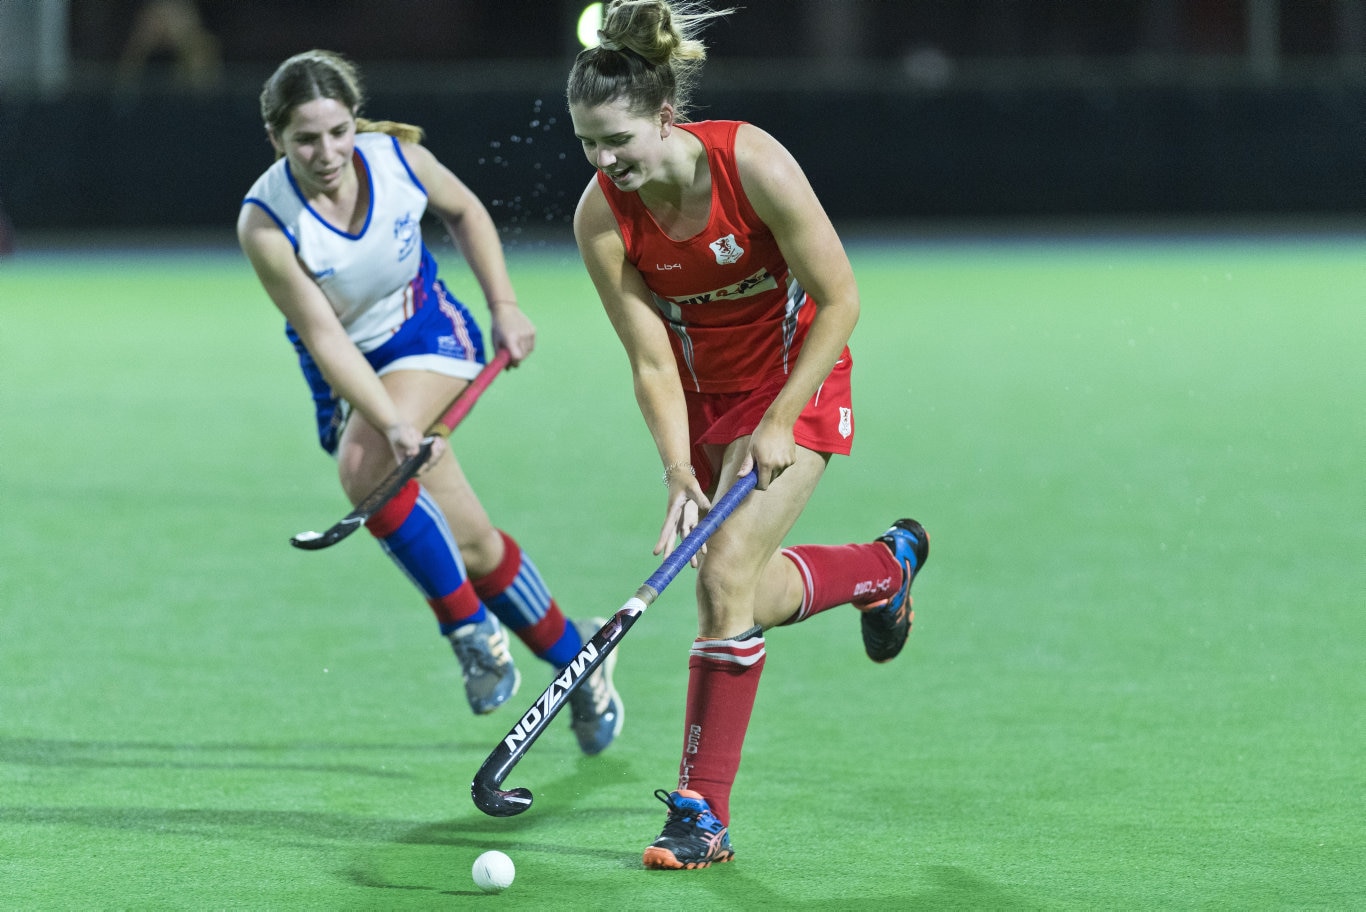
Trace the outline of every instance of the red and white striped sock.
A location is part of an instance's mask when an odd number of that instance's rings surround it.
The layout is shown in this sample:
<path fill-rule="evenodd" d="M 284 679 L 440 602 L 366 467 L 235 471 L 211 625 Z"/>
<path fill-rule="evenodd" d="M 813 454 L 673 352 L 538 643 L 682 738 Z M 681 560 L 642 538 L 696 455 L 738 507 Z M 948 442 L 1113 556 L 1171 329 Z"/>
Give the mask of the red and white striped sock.
<path fill-rule="evenodd" d="M 885 544 L 879 542 L 838 545 L 805 545 L 785 548 L 780 552 L 795 565 L 802 579 L 803 595 L 800 607 L 784 624 L 798 623 L 828 609 L 853 602 L 871 602 L 895 592 L 902 582 L 902 569 Z"/>
<path fill-rule="evenodd" d="M 724 823 L 729 823 L 729 798 L 740 763 L 742 746 L 751 715 L 765 659 L 765 642 L 760 628 L 730 639 L 698 638 L 693 644 L 689 661 L 689 679 L 684 728 L 685 733 L 678 788 L 696 791 L 706 798 L 714 815 Z"/>

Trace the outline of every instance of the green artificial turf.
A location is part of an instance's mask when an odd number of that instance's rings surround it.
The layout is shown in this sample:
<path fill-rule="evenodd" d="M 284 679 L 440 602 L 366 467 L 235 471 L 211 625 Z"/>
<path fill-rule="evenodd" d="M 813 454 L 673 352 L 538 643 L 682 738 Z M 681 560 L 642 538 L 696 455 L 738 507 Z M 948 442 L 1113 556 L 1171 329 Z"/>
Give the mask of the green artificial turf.
<path fill-rule="evenodd" d="M 644 872 L 638 858 L 665 818 L 651 791 L 674 784 L 693 611 L 688 570 L 633 629 L 619 652 L 626 731 L 604 756 L 582 759 L 559 719 L 507 780 L 535 791 L 535 807 L 513 820 L 483 817 L 467 796 L 472 774 L 549 676 L 517 643 L 525 681 L 510 710 L 475 719 L 465 707 L 456 664 L 423 603 L 363 533 L 322 554 L 290 549 L 289 535 L 330 524 L 347 510 L 328 460 L 312 441 L 310 405 L 276 314 L 234 252 L 25 254 L 0 266 L 0 907 L 21 909 L 516 909 L 1346 909 L 1365 905 L 1366 507 L 1366 280 L 1357 239 L 1135 238 L 852 244 L 865 309 L 854 338 L 857 441 L 852 458 L 835 460 L 791 541 L 868 541 L 902 514 L 922 520 L 934 539 L 908 651 L 886 667 L 864 659 L 854 612 L 843 608 L 768 634 L 768 661 L 732 806 L 736 863 L 695 873 Z M 663 515 L 658 463 L 632 398 L 625 359 L 571 249 L 512 249 L 513 276 L 540 334 L 536 356 L 496 382 L 452 441 L 492 516 L 521 540 L 571 616 L 610 615 L 659 564 L 649 553 Z M 500 897 L 477 893 L 469 864 L 485 848 L 505 850 L 519 866 L 516 883 Z M 465 297 L 472 284 L 447 250 L 446 280 Z"/>

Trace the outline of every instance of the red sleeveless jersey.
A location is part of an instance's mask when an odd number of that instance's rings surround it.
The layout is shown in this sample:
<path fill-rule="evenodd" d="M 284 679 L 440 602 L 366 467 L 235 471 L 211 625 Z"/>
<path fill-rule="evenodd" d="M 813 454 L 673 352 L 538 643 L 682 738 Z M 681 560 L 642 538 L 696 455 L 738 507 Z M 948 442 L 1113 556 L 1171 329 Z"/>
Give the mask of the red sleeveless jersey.
<path fill-rule="evenodd" d="M 789 374 L 814 316 L 815 304 L 791 274 L 772 234 L 755 213 L 741 185 L 734 152 L 736 132 L 742 123 L 734 121 L 710 121 L 675 125 L 697 137 L 705 146 L 712 182 L 711 209 L 706 227 L 689 239 L 677 242 L 666 235 L 635 192 L 622 192 L 600 171 L 596 178 L 613 212 L 625 242 L 626 256 L 642 276 L 668 329 L 684 389 L 705 393 L 729 393 L 755 389 L 771 378 Z"/>

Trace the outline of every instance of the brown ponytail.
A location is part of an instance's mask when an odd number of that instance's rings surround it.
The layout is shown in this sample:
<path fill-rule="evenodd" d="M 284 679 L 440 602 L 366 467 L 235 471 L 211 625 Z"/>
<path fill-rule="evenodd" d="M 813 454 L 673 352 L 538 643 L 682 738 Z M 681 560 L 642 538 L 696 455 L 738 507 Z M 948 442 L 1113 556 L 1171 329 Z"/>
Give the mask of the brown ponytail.
<path fill-rule="evenodd" d="M 710 19 L 729 14 L 732 10 L 711 10 L 702 3 L 661 0 L 611 0 L 605 11 L 602 27 L 598 30 L 599 45 L 580 52 L 571 70 L 566 93 L 569 104 L 594 106 L 625 97 L 633 114 L 650 114 L 666 103 L 672 104 L 678 120 L 686 120 L 686 111 L 706 57 L 705 46 L 696 36 Z"/>

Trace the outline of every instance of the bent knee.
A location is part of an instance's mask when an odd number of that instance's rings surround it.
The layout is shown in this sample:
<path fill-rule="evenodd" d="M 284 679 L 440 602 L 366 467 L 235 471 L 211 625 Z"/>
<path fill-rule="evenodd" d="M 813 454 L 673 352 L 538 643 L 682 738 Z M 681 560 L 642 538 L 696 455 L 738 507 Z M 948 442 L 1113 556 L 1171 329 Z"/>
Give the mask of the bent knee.
<path fill-rule="evenodd" d="M 364 446 L 351 441 L 344 441 L 336 453 L 338 478 L 343 489 L 355 503 L 370 493 L 396 465 L 392 452 L 386 445 L 382 449 Z"/>
<path fill-rule="evenodd" d="M 747 611 L 752 602 L 757 583 L 757 575 L 726 564 L 722 561 L 707 559 L 702 562 L 697 577 L 697 593 L 699 608 L 706 614 L 724 613 L 738 605 L 745 605 Z"/>

